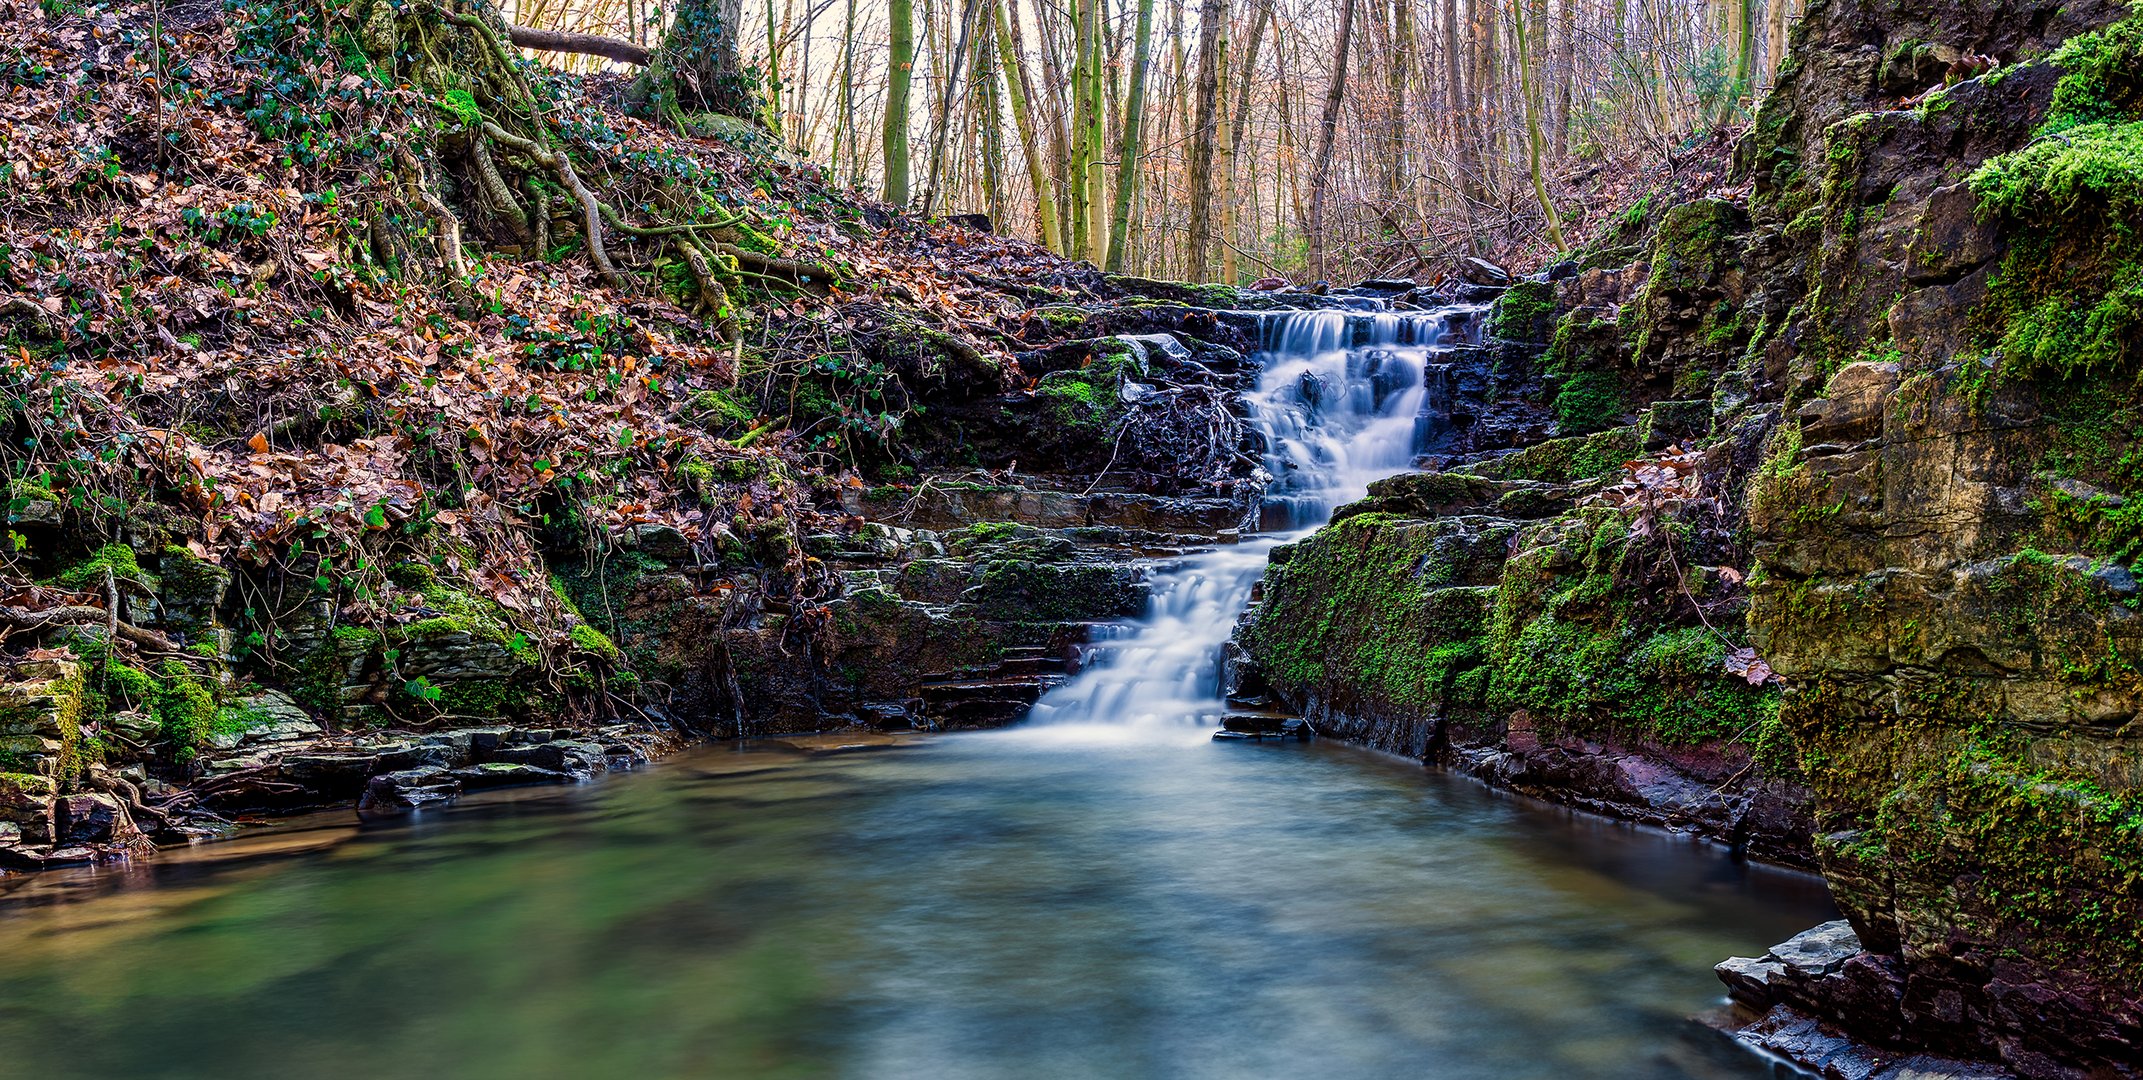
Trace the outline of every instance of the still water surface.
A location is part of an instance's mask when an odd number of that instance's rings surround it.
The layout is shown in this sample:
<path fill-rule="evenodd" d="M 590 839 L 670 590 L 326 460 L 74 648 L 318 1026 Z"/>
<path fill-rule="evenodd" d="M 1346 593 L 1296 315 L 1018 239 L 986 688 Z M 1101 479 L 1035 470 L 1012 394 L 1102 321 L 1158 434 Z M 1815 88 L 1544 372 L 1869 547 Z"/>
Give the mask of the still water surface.
<path fill-rule="evenodd" d="M 1770 1068 L 1687 1018 L 1721 999 L 1710 965 L 1730 954 L 1751 954 L 1831 915 L 1819 882 L 1733 863 L 1719 850 L 1544 808 L 1401 762 L 1333 745 L 1218 745 L 1183 732 L 1047 727 L 930 739 L 889 751 L 813 758 L 714 747 L 581 789 L 531 791 L 363 830 L 339 816 L 126 869 L 1 882 L 0 1076 L 17 1077 L 1426 1078 L 1755 1077 Z"/>

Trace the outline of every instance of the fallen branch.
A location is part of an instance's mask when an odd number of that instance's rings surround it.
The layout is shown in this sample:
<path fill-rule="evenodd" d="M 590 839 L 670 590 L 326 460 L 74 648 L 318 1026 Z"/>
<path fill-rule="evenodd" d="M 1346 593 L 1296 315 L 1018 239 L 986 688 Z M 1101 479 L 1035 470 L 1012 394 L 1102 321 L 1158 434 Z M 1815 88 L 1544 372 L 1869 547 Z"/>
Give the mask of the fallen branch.
<path fill-rule="evenodd" d="M 36 611 L 14 606 L 0 606 L 0 625 L 19 630 L 40 630 L 58 626 L 101 625 L 112 627 L 119 638 L 154 651 L 177 654 L 181 651 L 178 645 L 162 634 L 116 621 L 106 609 L 84 605 L 60 607 Z"/>
<path fill-rule="evenodd" d="M 507 29 L 509 40 L 516 46 L 545 51 L 564 52 L 596 56 L 622 63 L 645 67 L 651 62 L 651 50 L 630 41 L 598 35 L 547 30 L 508 24 Z"/>

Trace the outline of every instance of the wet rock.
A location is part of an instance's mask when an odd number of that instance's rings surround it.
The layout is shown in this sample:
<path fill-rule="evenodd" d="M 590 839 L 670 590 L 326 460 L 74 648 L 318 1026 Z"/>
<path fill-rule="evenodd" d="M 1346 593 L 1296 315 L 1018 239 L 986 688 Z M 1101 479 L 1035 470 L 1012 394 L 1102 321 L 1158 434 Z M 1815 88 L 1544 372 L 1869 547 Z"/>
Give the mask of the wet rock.
<path fill-rule="evenodd" d="M 1889 1050 L 1858 1042 L 1843 1032 L 1815 1018 L 1785 1006 L 1775 1007 L 1755 1022 L 1732 1032 L 1738 1040 L 1780 1057 L 1829 1080 L 2013 1080 L 2016 1074 L 2005 1068 L 1932 1055 Z"/>
<path fill-rule="evenodd" d="M 74 844 L 97 844 L 120 843 L 133 839 L 138 833 L 125 806 L 113 796 L 97 793 L 82 793 L 61 797 L 56 804 L 61 841 Z"/>
<path fill-rule="evenodd" d="M 357 807 L 360 816 L 390 816 L 429 806 L 442 806 L 452 802 L 462 794 L 462 781 L 443 768 L 425 767 L 379 774 L 369 779 Z"/>
<path fill-rule="evenodd" d="M 55 786 L 49 777 L 32 774 L 0 774 L 0 822 L 11 826 L 21 842 L 28 844 L 51 844 L 56 837 L 54 806 Z"/>
<path fill-rule="evenodd" d="M 608 770 L 608 758 L 600 744 L 572 739 L 567 739 L 520 746 L 506 746 L 490 753 L 491 762 L 515 765 L 526 765 L 580 779 L 585 779 Z"/>
<path fill-rule="evenodd" d="M 1848 921 L 1841 919 L 1823 924 L 1797 935 L 1772 949 L 1770 955 L 1782 964 L 1795 978 L 1808 979 L 1824 977 L 1838 972 L 1849 959 L 1861 952 L 1861 943 Z"/>
<path fill-rule="evenodd" d="M 1747 957 L 1734 957 L 1715 965 L 1715 973 L 1727 986 L 1731 997 L 1736 1001 L 1753 1009 L 1767 1010 L 1776 1000 L 1772 984 L 1785 970 L 1783 963 L 1774 958 L 1766 956 L 1761 958 Z"/>
<path fill-rule="evenodd" d="M 378 754 L 359 752 L 341 753 L 301 753 L 284 756 L 278 764 L 278 769 L 284 778 L 305 788 L 324 802 L 354 798 L 366 789 L 368 779 L 381 771 Z"/>
<path fill-rule="evenodd" d="M 1460 278 L 1471 284 L 1486 286 L 1508 286 L 1513 280 L 1510 273 L 1498 265 L 1476 257 L 1463 257 L 1458 262 Z"/>
<path fill-rule="evenodd" d="M 455 770 L 451 775 L 460 782 L 464 789 L 471 790 L 524 785 L 570 783 L 576 778 L 565 772 L 529 764 L 494 761 Z"/>
<path fill-rule="evenodd" d="M 461 629 L 434 632 L 409 640 L 402 645 L 398 667 L 408 679 L 425 678 L 436 684 L 470 681 L 505 679 L 521 671 L 522 662 L 501 642 Z"/>
<path fill-rule="evenodd" d="M 203 636 L 217 626 L 219 610 L 227 596 L 232 577 L 230 570 L 198 557 L 183 547 L 167 547 L 161 554 L 157 596 L 159 610 L 157 622 L 189 638 Z"/>

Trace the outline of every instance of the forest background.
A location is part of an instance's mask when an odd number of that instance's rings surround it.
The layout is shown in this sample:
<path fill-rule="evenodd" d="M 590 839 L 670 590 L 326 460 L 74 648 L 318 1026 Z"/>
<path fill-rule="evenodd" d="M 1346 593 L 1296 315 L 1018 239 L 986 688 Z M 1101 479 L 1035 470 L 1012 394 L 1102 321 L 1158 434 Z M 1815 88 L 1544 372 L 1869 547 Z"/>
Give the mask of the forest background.
<path fill-rule="evenodd" d="M 519 26 L 653 46 L 679 18 L 696 22 L 733 54 L 751 123 L 726 130 L 730 138 L 773 140 L 784 153 L 823 164 L 833 182 L 928 214 L 986 214 L 995 228 L 1121 273 L 1242 284 L 1276 276 L 1300 283 L 1427 275 L 1460 255 L 1525 267 L 1542 263 L 1708 147 L 1720 147 L 1773 82 L 1806 0 L 1068 0 L 511 0 L 503 14 Z M 546 49 L 528 55 L 570 69 L 632 71 L 616 58 Z"/>

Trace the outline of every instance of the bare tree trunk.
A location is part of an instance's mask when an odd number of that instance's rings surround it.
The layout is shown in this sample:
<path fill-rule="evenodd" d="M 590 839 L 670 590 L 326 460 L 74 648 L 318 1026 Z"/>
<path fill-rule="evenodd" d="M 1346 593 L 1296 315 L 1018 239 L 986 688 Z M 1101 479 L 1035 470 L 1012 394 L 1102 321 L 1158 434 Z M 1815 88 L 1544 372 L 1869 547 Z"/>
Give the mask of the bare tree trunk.
<path fill-rule="evenodd" d="M 1146 106 L 1147 71 L 1150 60 L 1154 0 L 1139 0 L 1137 20 L 1120 143 L 1114 213 L 1105 267 L 1113 272 L 1123 272 L 1130 242 L 1132 206 L 1138 189 L 1143 161 L 1143 129 Z"/>
<path fill-rule="evenodd" d="M 1567 249 L 1558 214 L 1547 187 L 1543 163 L 1543 137 L 1540 123 L 1541 97 L 1534 52 L 1529 42 L 1526 7 L 1527 0 L 1510 0 L 1527 134 L 1531 180 L 1544 215 L 1551 242 L 1559 253 Z"/>
<path fill-rule="evenodd" d="M 1050 196 L 1050 183 L 1043 166 L 1040 146 L 1031 112 L 1031 94 L 1024 62 L 1019 53 L 1004 5 L 992 3 L 997 45 L 1006 75 L 1006 89 L 1034 197 L 1037 234 L 1044 246 L 1053 251 L 1063 254 L 1064 246 L 1054 201 Z"/>
<path fill-rule="evenodd" d="M 1094 63 L 1095 0 L 1072 0 L 1073 60 L 1070 81 L 1072 116 L 1071 120 L 1070 157 L 1067 179 L 1071 209 L 1070 242 L 1073 256 L 1083 255 L 1089 248 L 1092 229 L 1086 196 L 1086 185 L 1090 162 L 1095 158 L 1098 149 L 1089 142 L 1089 121 L 1098 107 L 1090 98 L 1092 83 L 1088 75 L 1089 65 Z"/>
<path fill-rule="evenodd" d="M 1567 160 L 1570 151 L 1569 136 L 1573 121 L 1572 113 L 1576 98 L 1575 89 L 1578 83 L 1576 41 L 1579 29 L 1577 10 L 1580 0 L 1557 0 L 1556 41 L 1553 69 L 1550 75 L 1554 89 L 1551 128 L 1553 155 L 1558 162 Z"/>
<path fill-rule="evenodd" d="M 1355 0 L 1341 0 L 1337 38 L 1337 53 L 1333 63 L 1331 80 L 1325 97 L 1317 152 L 1314 159 L 1308 229 L 1309 259 L 1312 274 L 1322 280 L 1326 274 L 1326 256 L 1323 218 L 1333 150 L 1340 110 L 1344 97 L 1354 14 Z"/>
<path fill-rule="evenodd" d="M 1729 77 L 1720 91 L 1713 120 L 1718 127 L 1732 123 L 1740 110 L 1742 97 L 1749 91 L 1754 72 L 1755 36 L 1753 32 L 1754 0 L 1722 0 L 1723 37 L 1731 65 Z"/>
<path fill-rule="evenodd" d="M 742 0 L 681 0 L 676 16 L 643 76 L 640 93 L 659 102 L 658 111 L 706 111 L 764 122 L 757 85 L 745 72 L 739 59 L 737 33 L 742 17 Z"/>
<path fill-rule="evenodd" d="M 1039 110 L 1048 121 L 1049 148 L 1052 171 L 1052 197 L 1050 205 L 1057 221 L 1060 254 L 1072 254 L 1072 193 L 1070 143 L 1067 96 L 1068 80 L 1058 50 L 1060 42 L 1053 13 L 1060 9 L 1045 0 L 1036 6 L 1036 17 L 1044 79 L 1043 92 L 1037 95 L 1029 86 L 1030 107 Z M 1016 0 L 1007 0 L 1009 34 L 1016 51 L 1023 51 L 1021 19 Z"/>
<path fill-rule="evenodd" d="M 889 0 L 889 80 L 882 129 L 882 148 L 884 160 L 884 199 L 890 203 L 905 207 L 909 198 L 909 106 L 914 58 L 913 15 L 912 0 Z"/>
<path fill-rule="evenodd" d="M 1789 28 L 1798 5 L 1792 0 L 1768 0 L 1768 61 L 1770 74 L 1774 84 L 1783 67 L 1788 46 Z"/>
<path fill-rule="evenodd" d="M 956 39 L 950 53 L 946 81 L 939 101 L 930 154 L 922 208 L 925 214 L 935 212 L 943 160 L 951 125 L 951 113 L 964 61 L 969 51 L 970 37 L 980 0 L 965 0 L 961 7 Z"/>
<path fill-rule="evenodd" d="M 846 0 L 841 53 L 841 84 L 839 88 L 839 114 L 836 119 L 835 145 L 830 174 L 837 181 L 842 159 L 841 149 L 844 138 L 847 144 L 849 166 L 852 180 L 849 186 L 853 189 L 860 181 L 861 173 L 856 145 L 854 86 L 855 80 L 855 24 L 856 0 Z"/>
<path fill-rule="evenodd" d="M 973 126 L 978 127 L 981 144 L 980 165 L 984 201 L 994 229 L 1005 233 L 1008 210 L 1004 189 L 1002 162 L 1004 156 L 1002 110 L 1000 104 L 1000 85 L 993 27 L 985 27 L 974 40 L 973 83 L 975 90 L 973 110 L 980 113 Z M 982 0 L 993 13 L 996 7 L 994 0 Z M 978 13 L 979 17 L 989 18 L 988 13 Z"/>
<path fill-rule="evenodd" d="M 1185 276 L 1194 280 L 1205 280 L 1210 274 L 1212 171 L 1218 128 L 1218 86 L 1221 59 L 1219 49 L 1228 15 L 1228 0 L 1204 0 L 1200 10 L 1199 70 L 1196 91 L 1196 107 L 1187 172 L 1189 195 L 1188 253 Z"/>
<path fill-rule="evenodd" d="M 1226 123 L 1226 135 L 1221 148 L 1225 156 L 1221 173 L 1222 197 L 1220 236 L 1222 241 L 1222 281 L 1232 285 L 1239 281 L 1236 250 L 1240 241 L 1235 212 L 1241 200 L 1236 188 L 1236 173 L 1244 141 L 1249 103 L 1256 73 L 1257 61 L 1267 23 L 1271 20 L 1274 0 L 1256 0 L 1250 19 L 1249 37 L 1236 64 L 1239 70 L 1235 103 Z"/>
<path fill-rule="evenodd" d="M 1412 146 L 1407 133 L 1407 92 L 1414 61 L 1414 15 L 1410 0 L 1392 0 L 1392 53 L 1387 72 L 1391 143 L 1385 176 L 1385 193 L 1388 204 L 1396 204 L 1402 199 L 1406 183 L 1412 172 L 1410 161 Z"/>
<path fill-rule="evenodd" d="M 1106 182 L 1106 136 L 1104 128 L 1106 101 L 1102 0 L 1086 0 L 1089 38 L 1086 97 L 1089 107 L 1085 120 L 1085 138 L 1088 154 L 1083 175 L 1081 196 L 1089 232 L 1083 255 L 1098 266 L 1106 261 L 1108 233 Z"/>

